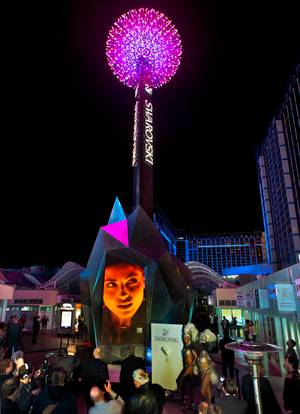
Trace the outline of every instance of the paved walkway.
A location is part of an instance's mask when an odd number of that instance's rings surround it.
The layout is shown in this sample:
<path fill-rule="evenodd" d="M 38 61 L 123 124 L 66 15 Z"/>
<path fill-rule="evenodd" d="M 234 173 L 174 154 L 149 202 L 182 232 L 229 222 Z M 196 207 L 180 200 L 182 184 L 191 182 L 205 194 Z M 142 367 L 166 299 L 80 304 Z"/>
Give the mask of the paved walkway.
<path fill-rule="evenodd" d="M 28 362 L 31 362 L 35 370 L 40 368 L 42 362 L 48 352 L 54 352 L 58 354 L 60 350 L 65 350 L 68 343 L 67 337 L 62 339 L 53 333 L 40 333 L 37 340 L 37 344 L 31 344 L 31 335 L 27 334 L 23 334 L 23 348 Z M 273 375 L 268 378 L 271 383 L 272 387 L 280 405 L 283 409 L 283 404 L 282 395 L 284 378 L 274 375 Z M 236 353 L 236 362 L 235 366 L 238 370 L 240 380 L 244 374 L 248 373 L 248 366 L 244 359 L 243 355 L 239 353 Z M 167 401 L 162 414 L 182 414 L 183 412 L 180 408 L 179 401 Z M 110 366 L 110 374 L 113 382 L 117 381 L 118 366 Z M 211 354 L 212 358 L 216 363 L 217 369 L 221 374 L 220 358 L 218 354 Z M 75 342 L 77 346 L 84 346 L 88 345 L 88 342 L 75 338 Z M 198 404 L 199 400 L 199 388 L 196 388 L 195 399 L 195 403 Z M 87 414 L 81 406 L 79 414 Z M 276 373 L 274 370 L 270 365 L 270 373 Z M 73 340 L 71 337 L 68 342 L 73 344 Z M 185 413 L 192 413 L 192 411 L 185 410 Z"/>

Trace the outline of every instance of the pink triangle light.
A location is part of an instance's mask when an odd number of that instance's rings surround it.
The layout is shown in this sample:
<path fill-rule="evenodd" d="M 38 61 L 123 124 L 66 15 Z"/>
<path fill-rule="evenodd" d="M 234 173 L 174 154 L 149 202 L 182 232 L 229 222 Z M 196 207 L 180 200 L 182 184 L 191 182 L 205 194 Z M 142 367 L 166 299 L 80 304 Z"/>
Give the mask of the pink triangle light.
<path fill-rule="evenodd" d="M 127 247 L 129 247 L 128 232 L 128 228 L 127 219 L 114 223 L 101 227 L 101 231 L 102 230 L 113 237 L 114 238 Z"/>

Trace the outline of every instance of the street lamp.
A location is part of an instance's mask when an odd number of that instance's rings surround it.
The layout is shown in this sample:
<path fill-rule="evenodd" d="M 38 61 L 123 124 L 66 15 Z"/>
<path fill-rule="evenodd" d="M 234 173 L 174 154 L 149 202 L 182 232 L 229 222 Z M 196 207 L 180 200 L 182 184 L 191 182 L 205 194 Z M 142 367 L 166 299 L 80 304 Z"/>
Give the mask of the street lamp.
<path fill-rule="evenodd" d="M 261 398 L 259 378 L 260 376 L 259 368 L 263 363 L 264 354 L 273 352 L 277 352 L 282 351 L 282 348 L 272 344 L 264 343 L 259 343 L 251 341 L 246 341 L 242 342 L 234 342 L 226 344 L 225 347 L 227 349 L 239 352 L 244 353 L 245 358 L 249 365 L 253 379 L 254 394 L 256 410 L 256 414 L 263 414 Z"/>
<path fill-rule="evenodd" d="M 179 65 L 182 52 L 181 40 L 176 28 L 164 14 L 153 9 L 142 8 L 131 10 L 121 16 L 110 29 L 106 45 L 106 51 L 108 63 L 114 74 L 122 83 L 129 87 L 135 88 L 135 106 L 132 163 L 134 170 L 134 207 L 141 205 L 151 218 L 153 213 L 153 175 L 154 153 L 153 116 L 152 90 L 161 86 L 168 82 L 176 72 Z"/>

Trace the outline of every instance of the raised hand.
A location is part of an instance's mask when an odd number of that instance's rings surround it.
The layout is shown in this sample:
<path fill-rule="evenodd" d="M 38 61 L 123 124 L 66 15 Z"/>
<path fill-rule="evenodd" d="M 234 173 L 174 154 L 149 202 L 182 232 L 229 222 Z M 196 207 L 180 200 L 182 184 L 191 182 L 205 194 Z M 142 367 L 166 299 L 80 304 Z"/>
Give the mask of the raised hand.
<path fill-rule="evenodd" d="M 112 390 L 110 381 L 108 380 L 107 379 L 106 384 L 104 384 L 105 391 L 110 394 L 111 394 Z"/>

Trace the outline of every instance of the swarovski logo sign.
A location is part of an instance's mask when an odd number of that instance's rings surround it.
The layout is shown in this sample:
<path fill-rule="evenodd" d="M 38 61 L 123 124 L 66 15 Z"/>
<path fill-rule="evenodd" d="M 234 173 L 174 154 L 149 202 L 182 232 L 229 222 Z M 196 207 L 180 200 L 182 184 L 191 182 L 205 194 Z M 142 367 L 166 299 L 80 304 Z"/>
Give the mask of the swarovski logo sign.
<path fill-rule="evenodd" d="M 133 141 L 133 145 L 132 162 L 132 167 L 136 167 L 137 165 L 137 142 L 138 124 L 138 103 L 136 101 L 135 107 L 134 118 L 134 122 Z"/>
<path fill-rule="evenodd" d="M 145 146 L 144 150 L 145 163 L 149 165 L 153 166 L 153 106 L 151 102 L 149 102 L 146 98 L 145 103 L 145 120 L 144 141 L 144 146 Z"/>

